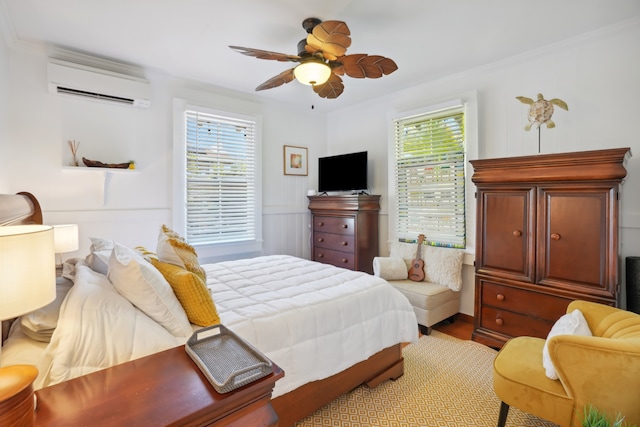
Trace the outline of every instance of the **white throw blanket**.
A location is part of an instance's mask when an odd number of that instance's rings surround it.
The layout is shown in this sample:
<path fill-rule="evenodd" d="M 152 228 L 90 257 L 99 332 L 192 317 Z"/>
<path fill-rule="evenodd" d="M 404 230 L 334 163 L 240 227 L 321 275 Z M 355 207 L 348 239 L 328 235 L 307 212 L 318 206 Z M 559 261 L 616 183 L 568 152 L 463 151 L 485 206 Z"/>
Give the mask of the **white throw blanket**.
<path fill-rule="evenodd" d="M 418 339 L 416 315 L 406 298 L 382 279 L 365 274 L 288 256 L 268 256 L 258 258 L 205 265 L 209 285 L 223 324 L 251 343 L 285 371 L 285 377 L 276 383 L 274 397 L 295 389 L 305 383 L 333 375 L 385 348 L 401 342 L 414 342 Z M 79 262 L 74 284 L 62 306 L 57 327 L 39 368 L 41 372 L 36 389 L 182 344 L 184 339 L 174 337 L 168 331 L 145 315 L 117 292 L 106 277 Z"/>

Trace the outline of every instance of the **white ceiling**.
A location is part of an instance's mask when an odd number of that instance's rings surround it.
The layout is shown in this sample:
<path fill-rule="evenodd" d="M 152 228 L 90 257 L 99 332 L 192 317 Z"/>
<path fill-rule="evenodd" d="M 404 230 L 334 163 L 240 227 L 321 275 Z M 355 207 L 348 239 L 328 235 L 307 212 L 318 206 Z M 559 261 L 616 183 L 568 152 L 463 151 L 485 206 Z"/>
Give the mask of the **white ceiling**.
<path fill-rule="evenodd" d="M 399 0 L 392 2 L 385 0 L 58 0 L 0 0 L 3 33 L 9 44 L 63 48 L 178 76 L 250 93 L 265 80 L 289 68 L 292 64 L 257 59 L 241 55 L 229 49 L 227 45 L 237 45 L 297 55 L 297 42 L 307 36 L 300 24 L 307 17 L 346 21 L 351 31 L 352 43 L 347 53 L 379 54 L 393 59 L 398 65 L 398 71 L 378 79 L 354 79 L 344 76 L 345 91 L 338 99 L 322 100 L 311 89 L 296 82 L 257 93 L 261 96 L 307 106 L 314 104 L 325 109 L 342 108 L 416 85 L 527 52 L 628 20 L 640 18 L 640 0 Z"/>

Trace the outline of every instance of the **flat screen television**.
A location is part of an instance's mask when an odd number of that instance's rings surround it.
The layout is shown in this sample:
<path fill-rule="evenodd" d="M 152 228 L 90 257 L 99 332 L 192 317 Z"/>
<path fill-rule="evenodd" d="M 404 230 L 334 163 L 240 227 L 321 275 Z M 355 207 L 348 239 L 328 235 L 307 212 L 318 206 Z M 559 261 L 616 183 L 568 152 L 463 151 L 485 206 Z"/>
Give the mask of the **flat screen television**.
<path fill-rule="evenodd" d="M 318 170 L 319 176 L 318 189 L 319 193 L 334 191 L 351 191 L 355 192 L 367 190 L 367 151 L 318 158 Z"/>

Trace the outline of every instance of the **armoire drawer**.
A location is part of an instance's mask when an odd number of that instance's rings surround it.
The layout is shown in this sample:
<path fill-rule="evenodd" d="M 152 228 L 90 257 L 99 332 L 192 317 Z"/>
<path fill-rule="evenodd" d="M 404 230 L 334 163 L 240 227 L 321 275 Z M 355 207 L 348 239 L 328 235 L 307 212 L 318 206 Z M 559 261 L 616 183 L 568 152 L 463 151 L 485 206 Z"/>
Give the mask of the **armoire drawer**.
<path fill-rule="evenodd" d="M 346 252 L 353 252 L 354 248 L 354 235 L 337 234 L 329 233 L 317 232 L 313 235 L 315 246 L 317 247 L 326 248 Z"/>
<path fill-rule="evenodd" d="M 313 260 L 316 261 L 348 269 L 355 269 L 355 257 L 353 253 L 342 252 L 329 249 L 316 247 L 314 249 Z"/>
<path fill-rule="evenodd" d="M 488 306 L 483 306 L 481 309 L 480 327 L 491 331 L 509 336 L 532 336 L 542 338 L 546 338 L 554 323 L 550 321 L 530 317 L 530 316 Z"/>
<path fill-rule="evenodd" d="M 526 313 L 528 318 L 536 318 L 550 322 L 554 322 L 565 313 L 568 305 L 571 301 L 571 299 L 541 293 L 491 282 L 478 277 L 479 289 L 483 306 L 490 306 L 500 310 L 506 310 L 518 313 Z"/>
<path fill-rule="evenodd" d="M 314 232 L 318 232 L 353 235 L 355 232 L 354 221 L 354 217 L 333 217 L 317 216 L 314 216 L 314 222 L 313 226 Z"/>

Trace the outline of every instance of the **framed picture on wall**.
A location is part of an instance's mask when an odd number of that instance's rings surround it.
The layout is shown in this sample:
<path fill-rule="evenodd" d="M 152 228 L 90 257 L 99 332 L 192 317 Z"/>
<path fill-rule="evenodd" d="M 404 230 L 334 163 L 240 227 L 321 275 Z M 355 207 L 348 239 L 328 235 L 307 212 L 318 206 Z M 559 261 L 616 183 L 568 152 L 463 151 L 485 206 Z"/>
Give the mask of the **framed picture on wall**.
<path fill-rule="evenodd" d="M 290 146 L 284 144 L 284 175 L 291 175 L 308 176 L 308 151 L 306 147 Z"/>

